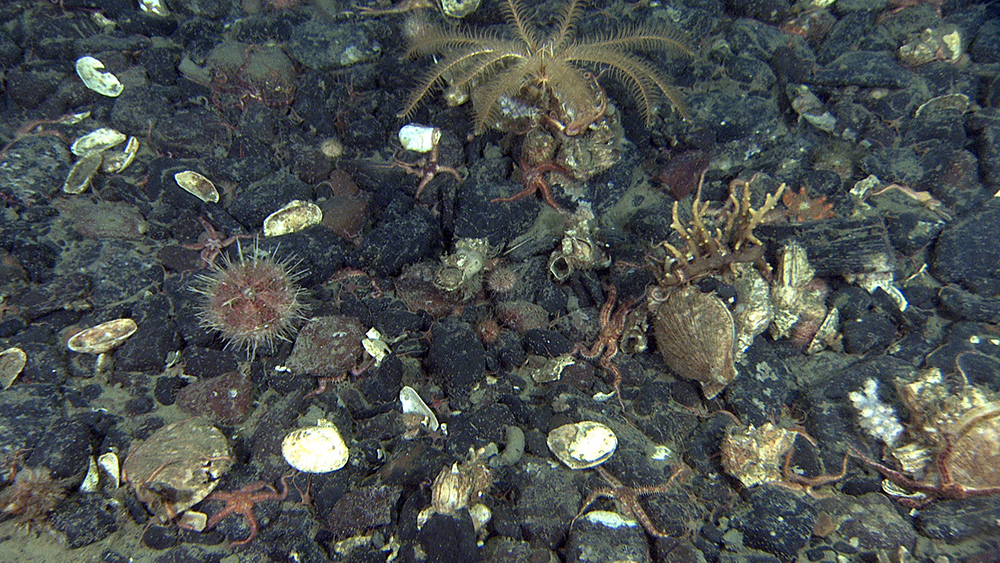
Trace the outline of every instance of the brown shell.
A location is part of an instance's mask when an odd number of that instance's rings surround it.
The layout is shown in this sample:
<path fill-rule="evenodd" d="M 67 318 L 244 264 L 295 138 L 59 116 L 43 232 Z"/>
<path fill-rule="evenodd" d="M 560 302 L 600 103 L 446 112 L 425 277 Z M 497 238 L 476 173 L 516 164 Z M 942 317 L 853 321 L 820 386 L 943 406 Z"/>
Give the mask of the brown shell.
<path fill-rule="evenodd" d="M 688 286 L 674 292 L 663 302 L 651 304 L 657 345 L 667 364 L 680 377 L 701 382 L 706 399 L 714 398 L 736 375 L 734 363 L 735 325 L 732 314 L 721 300 L 713 294 L 703 293 L 696 288 Z"/>
<path fill-rule="evenodd" d="M 962 422 L 963 429 L 953 444 L 950 454 L 944 457 L 945 464 L 950 472 L 952 481 L 969 490 L 991 489 L 1000 487 L 1000 471 L 995 470 L 1000 466 L 1000 414 L 1000 405 L 992 404 L 969 412 Z"/>

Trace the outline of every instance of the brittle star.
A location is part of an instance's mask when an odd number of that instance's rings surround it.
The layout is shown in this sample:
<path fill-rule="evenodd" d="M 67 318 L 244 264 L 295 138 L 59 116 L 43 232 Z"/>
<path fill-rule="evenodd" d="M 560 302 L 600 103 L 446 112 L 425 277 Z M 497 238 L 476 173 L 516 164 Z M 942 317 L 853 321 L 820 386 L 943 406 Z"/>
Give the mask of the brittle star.
<path fill-rule="evenodd" d="M 206 500 L 224 501 L 225 505 L 220 511 L 213 514 L 207 523 L 205 528 L 210 529 L 226 518 L 231 515 L 242 515 L 245 519 L 250 530 L 249 536 L 244 539 L 232 542 L 229 547 L 232 548 L 249 543 L 258 534 L 258 523 L 253 512 L 253 506 L 258 503 L 271 500 L 282 501 L 287 497 L 288 489 L 286 480 L 288 476 L 281 477 L 282 489 L 280 493 L 269 484 L 263 481 L 256 482 L 234 491 L 214 491 Z"/>
<path fill-rule="evenodd" d="M 612 386 L 618 398 L 621 408 L 625 410 L 621 395 L 620 387 L 622 379 L 621 371 L 611 362 L 619 351 L 619 341 L 621 337 L 629 310 L 628 304 L 622 306 L 615 310 L 617 291 L 613 285 L 606 288 L 607 296 L 599 315 L 600 331 L 596 340 L 589 349 L 581 344 L 577 344 L 575 352 L 587 359 L 594 359 L 600 357 L 599 365 L 613 375 Z"/>
<path fill-rule="evenodd" d="M 592 491 L 588 496 L 577 515 L 571 520 L 570 528 L 598 498 L 605 498 L 614 499 L 624 516 L 633 518 L 641 524 L 651 536 L 661 538 L 672 537 L 660 530 L 653 522 L 639 502 L 639 498 L 660 494 L 667 494 L 670 490 L 674 481 L 687 467 L 680 463 L 663 486 L 644 486 L 632 487 L 624 486 L 621 481 L 614 477 L 602 466 L 595 466 L 595 471 L 611 486 Z"/>
<path fill-rule="evenodd" d="M 189 244 L 179 245 L 183 248 L 200 251 L 200 255 L 204 263 L 204 267 L 215 268 L 215 260 L 219 255 L 223 249 L 229 246 L 241 238 L 253 238 L 252 235 L 233 235 L 223 239 L 212 225 L 205 217 L 199 216 L 199 221 L 203 226 L 205 230 L 205 241 L 194 244 Z"/>

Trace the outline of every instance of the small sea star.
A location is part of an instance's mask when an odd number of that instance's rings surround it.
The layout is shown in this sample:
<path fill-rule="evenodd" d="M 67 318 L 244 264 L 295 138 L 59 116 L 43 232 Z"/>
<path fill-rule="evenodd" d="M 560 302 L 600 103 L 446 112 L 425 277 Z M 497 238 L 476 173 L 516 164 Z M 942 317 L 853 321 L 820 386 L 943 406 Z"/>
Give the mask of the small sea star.
<path fill-rule="evenodd" d="M 509 197 L 492 198 L 491 202 L 511 202 L 534 194 L 540 191 L 546 203 L 558 211 L 563 211 L 552 196 L 550 188 L 544 177 L 546 172 L 557 172 L 568 176 L 571 172 L 561 165 L 551 161 L 544 162 L 530 167 L 525 160 L 521 161 L 522 180 L 525 186 L 523 190 Z"/>
<path fill-rule="evenodd" d="M 242 540 L 232 542 L 229 547 L 232 548 L 249 543 L 258 534 L 258 523 L 253 512 L 253 506 L 258 503 L 271 500 L 280 501 L 285 499 L 288 493 L 287 476 L 283 476 L 281 480 L 282 492 L 278 492 L 269 484 L 263 481 L 253 483 L 235 491 L 215 491 L 205 500 L 212 500 L 225 502 L 225 506 L 211 517 L 206 525 L 206 529 L 212 528 L 224 519 L 231 515 L 242 515 L 245 519 L 250 530 L 248 537 Z"/>

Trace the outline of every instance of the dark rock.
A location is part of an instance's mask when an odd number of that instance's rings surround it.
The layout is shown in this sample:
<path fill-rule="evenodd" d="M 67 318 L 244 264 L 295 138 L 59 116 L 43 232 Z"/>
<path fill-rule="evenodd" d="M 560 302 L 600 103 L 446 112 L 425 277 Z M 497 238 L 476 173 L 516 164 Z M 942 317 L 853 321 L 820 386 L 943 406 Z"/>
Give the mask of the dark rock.
<path fill-rule="evenodd" d="M 546 329 L 533 329 L 526 331 L 523 337 L 523 344 L 528 353 L 552 358 L 562 355 L 568 354 L 574 350 L 574 344 L 561 334 L 555 331 Z"/>
<path fill-rule="evenodd" d="M 915 525 L 922 535 L 937 540 L 943 540 L 949 543 L 955 543 L 975 537 L 994 537 L 1000 532 L 1000 500 L 996 496 L 989 496 L 936 503 L 919 512 Z"/>
<path fill-rule="evenodd" d="M 1000 245 L 995 244 L 1000 238 L 1000 206 L 991 201 L 980 210 L 960 220 L 949 224 L 943 231 L 939 238 L 930 264 L 935 277 L 944 283 L 955 283 L 983 297 L 993 297 L 1000 296 L 1000 275 L 995 268 L 1000 258 Z"/>
<path fill-rule="evenodd" d="M 909 521 L 901 516 L 891 500 L 881 493 L 869 493 L 855 499 L 833 497 L 819 500 L 816 505 L 817 509 L 841 524 L 836 535 L 855 547 L 867 551 L 898 551 L 901 547 L 913 551 L 918 540 L 918 536 Z M 837 549 L 843 553 L 842 548 Z"/>
<path fill-rule="evenodd" d="M 807 82 L 831 86 L 848 86 L 904 88 L 913 80 L 913 73 L 900 65 L 893 54 L 883 52 L 861 51 L 845 52 L 828 64 L 816 70 Z"/>
<path fill-rule="evenodd" d="M 160 294 L 144 300 L 135 306 L 132 316 L 138 327 L 137 331 L 122 344 L 116 354 L 118 365 L 122 370 L 157 372 L 162 370 L 168 355 L 178 349 L 180 341 L 170 316 L 170 301 L 167 296 Z"/>
<path fill-rule="evenodd" d="M 354 22 L 342 22 L 333 24 L 315 19 L 310 19 L 294 28 L 287 46 L 290 54 L 306 67 L 316 70 L 327 71 L 372 60 L 378 57 L 382 51 L 381 45 L 371 37 L 365 26 Z"/>
<path fill-rule="evenodd" d="M 350 537 L 360 532 L 369 532 L 380 526 L 385 526 L 392 523 L 396 504 L 402 491 L 401 487 L 393 487 L 382 485 L 372 485 L 348 492 L 339 498 L 327 513 L 326 522 L 332 534 L 338 538 L 345 538 Z"/>
<path fill-rule="evenodd" d="M 101 540 L 107 537 L 118 529 L 117 518 L 117 508 L 113 502 L 102 494 L 94 493 L 77 495 L 69 501 L 61 505 L 51 514 L 50 521 L 53 528 L 65 534 L 67 538 L 67 545 L 73 549 L 85 546 Z"/>
<path fill-rule="evenodd" d="M 89 468 L 89 460 L 93 450 L 94 438 L 89 427 L 78 420 L 62 418 L 53 422 L 33 446 L 25 462 L 28 467 L 43 467 L 50 471 L 53 478 L 59 480 L 66 479 L 73 483 L 81 483 Z"/>
<path fill-rule="evenodd" d="M 447 318 L 432 326 L 430 349 L 428 355 L 429 368 L 436 380 L 440 381 L 450 398 L 461 403 L 467 398 L 472 389 L 484 377 L 486 365 L 485 349 L 470 324 Z"/>
<path fill-rule="evenodd" d="M 15 140 L 0 157 L 0 193 L 7 194 L 23 204 L 46 203 L 60 190 L 70 169 L 71 157 L 64 143 L 53 135 L 37 135 Z M 37 266 L 33 262 L 22 258 L 21 263 L 30 271 Z"/>
<path fill-rule="evenodd" d="M 440 514 L 433 514 L 418 532 L 418 539 L 426 555 L 426 560 L 430 563 L 471 563 L 480 560 L 481 556 L 476 541 L 476 536 L 472 521 L 467 511 L 462 511 L 455 516 Z"/>
<path fill-rule="evenodd" d="M 569 563 L 585 563 L 601 561 L 630 561 L 638 563 L 650 562 L 644 529 L 634 520 L 625 518 L 615 512 L 605 511 L 591 511 L 576 520 L 567 542 L 567 552 L 565 560 Z"/>
<path fill-rule="evenodd" d="M 265 218 L 285 204 L 293 200 L 312 200 L 312 188 L 294 176 L 286 172 L 282 171 L 251 183 L 236 193 L 232 203 L 227 211 L 243 225 L 250 229 L 257 229 L 261 227 Z"/>
<path fill-rule="evenodd" d="M 760 338 L 746 352 L 748 365 L 740 367 L 738 377 L 725 388 L 724 394 L 733 411 L 743 423 L 759 426 L 774 418 L 776 411 L 781 409 L 792 392 L 789 386 L 793 379 L 787 366 Z"/>
<path fill-rule="evenodd" d="M 186 412 L 204 417 L 214 422 L 227 426 L 239 424 L 245 420 L 249 414 L 253 398 L 253 384 L 245 377 L 235 372 L 206 379 L 202 379 L 179 390 L 177 394 L 177 405 Z"/>
<path fill-rule="evenodd" d="M 852 354 L 859 354 L 887 349 L 896 338 L 896 328 L 890 313 L 869 294 L 861 288 L 853 286 L 836 291 L 830 298 L 831 305 L 841 310 L 841 330 L 845 351 Z"/>
<path fill-rule="evenodd" d="M 583 498 L 571 480 L 571 473 L 560 467 L 554 467 L 538 460 L 530 460 L 521 467 L 517 477 L 521 483 L 521 493 L 515 509 L 525 535 L 532 538 L 532 545 L 555 549 L 561 545 L 566 537 L 567 529 L 564 522 L 569 522 L 577 513 Z"/>
<path fill-rule="evenodd" d="M 976 63 L 1000 63 L 1000 24 L 997 20 L 993 19 L 982 26 L 971 43 L 969 50 L 970 55 Z"/>
<path fill-rule="evenodd" d="M 388 219 L 376 226 L 349 260 L 362 269 L 374 271 L 377 276 L 384 277 L 398 275 L 404 267 L 437 254 L 441 249 L 441 232 L 427 208 L 419 207 L 398 215 L 387 215 Z"/>
<path fill-rule="evenodd" d="M 785 488 L 768 485 L 763 485 L 748 490 L 744 496 L 746 506 L 736 507 L 731 525 L 743 534 L 743 541 L 746 546 L 773 554 L 783 560 L 793 560 L 800 549 L 806 546 L 811 536 L 817 515 L 816 508 L 804 498 Z"/>

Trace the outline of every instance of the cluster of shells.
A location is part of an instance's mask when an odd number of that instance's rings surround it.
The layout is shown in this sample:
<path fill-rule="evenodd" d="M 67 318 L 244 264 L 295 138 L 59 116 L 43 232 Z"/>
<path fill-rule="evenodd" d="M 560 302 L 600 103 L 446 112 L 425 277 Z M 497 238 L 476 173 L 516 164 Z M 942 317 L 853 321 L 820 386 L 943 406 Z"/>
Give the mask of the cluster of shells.
<path fill-rule="evenodd" d="M 904 472 L 924 482 L 941 481 L 943 476 L 939 475 L 940 463 L 947 471 L 952 482 L 969 491 L 1000 488 L 1000 472 L 996 471 L 1000 463 L 1000 396 L 992 390 L 968 383 L 962 378 L 946 378 L 939 368 L 929 368 L 919 371 L 912 381 L 899 380 L 895 383 L 898 395 L 910 413 L 910 422 L 899 446 L 890 447 L 888 455 L 896 461 Z M 902 495 L 901 491 L 893 490 L 893 494 Z"/>
<path fill-rule="evenodd" d="M 78 159 L 71 168 L 62 188 L 63 193 L 74 195 L 86 192 L 98 171 L 110 174 L 121 172 L 133 162 L 139 149 L 139 141 L 134 137 L 128 137 L 112 128 L 100 128 L 78 138 L 69 148 Z M 125 147 L 119 151 L 115 148 L 125 142 Z"/>
<path fill-rule="evenodd" d="M 763 245 L 752 233 L 766 213 L 773 209 L 785 188 L 784 183 L 756 209 L 750 206 L 750 182 L 734 182 L 728 205 L 717 222 L 721 227 L 714 228 L 708 224 L 710 212 L 697 196 L 692 205 L 692 219 L 689 225 L 680 220 L 677 202 L 674 206 L 672 227 L 685 244 L 680 248 L 668 242 L 662 243 L 668 254 L 659 286 L 652 291 L 646 305 L 652 318 L 657 345 L 668 366 L 680 376 L 700 383 L 706 398 L 713 398 L 736 377 L 736 362 L 755 337 L 767 329 L 774 317 L 769 287 L 757 270 L 768 268 L 763 259 Z M 714 292 L 703 292 L 690 281 L 714 275 L 737 290 L 739 308 L 734 312 L 726 301 Z"/>

